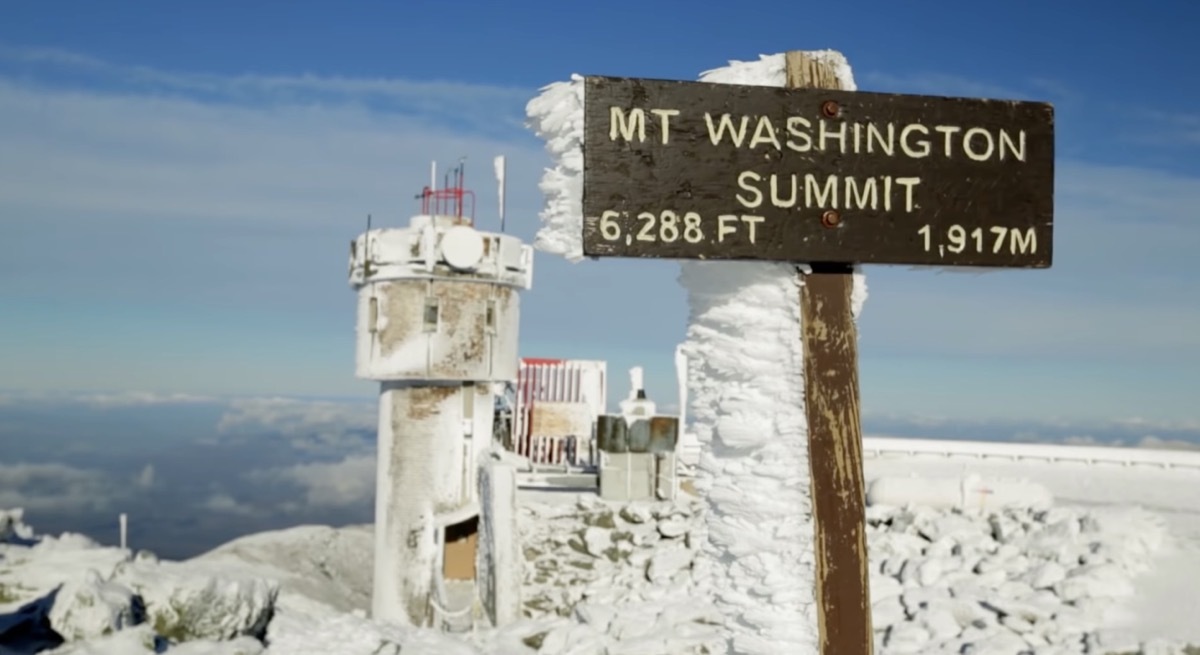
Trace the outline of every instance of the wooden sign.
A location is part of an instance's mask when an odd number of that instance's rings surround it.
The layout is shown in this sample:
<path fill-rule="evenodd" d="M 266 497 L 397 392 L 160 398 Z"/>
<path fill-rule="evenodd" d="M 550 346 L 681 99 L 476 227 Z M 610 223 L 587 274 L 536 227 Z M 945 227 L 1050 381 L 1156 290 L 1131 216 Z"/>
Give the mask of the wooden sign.
<path fill-rule="evenodd" d="M 1044 268 L 1052 264 L 1054 122 L 1052 106 L 1044 103 L 847 92 L 829 62 L 795 50 L 785 55 L 786 88 L 605 77 L 585 77 L 583 205 L 583 251 L 588 256 L 804 262 L 799 293 L 815 559 L 815 582 L 821 655 L 871 655 L 873 646 L 865 520 L 856 329 L 851 309 L 853 263 L 878 264 Z"/>
<path fill-rule="evenodd" d="M 583 201 L 583 246 L 586 256 L 756 260 L 1025 268 L 1049 268 L 1052 260 L 1054 130 L 1052 106 L 1044 103 L 853 92 L 814 88 L 786 88 L 606 77 L 586 77 Z"/>

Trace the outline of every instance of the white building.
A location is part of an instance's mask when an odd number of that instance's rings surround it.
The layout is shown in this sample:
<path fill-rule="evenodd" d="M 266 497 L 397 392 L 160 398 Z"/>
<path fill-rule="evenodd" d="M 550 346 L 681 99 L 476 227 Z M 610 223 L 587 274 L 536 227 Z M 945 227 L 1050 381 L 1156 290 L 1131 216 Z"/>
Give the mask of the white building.
<path fill-rule="evenodd" d="M 480 552 L 496 552 L 492 545 L 479 546 L 480 501 L 477 478 L 480 456 L 492 446 L 495 384 L 516 381 L 520 290 L 531 287 L 533 250 L 515 237 L 476 230 L 466 204 L 474 199 L 462 186 L 461 168 L 454 170 L 454 183 L 441 190 L 424 189 L 421 212 L 404 228 L 370 229 L 351 242 L 350 283 L 357 292 L 356 376 L 380 381 L 373 616 L 380 620 L 427 625 L 474 613 Z"/>

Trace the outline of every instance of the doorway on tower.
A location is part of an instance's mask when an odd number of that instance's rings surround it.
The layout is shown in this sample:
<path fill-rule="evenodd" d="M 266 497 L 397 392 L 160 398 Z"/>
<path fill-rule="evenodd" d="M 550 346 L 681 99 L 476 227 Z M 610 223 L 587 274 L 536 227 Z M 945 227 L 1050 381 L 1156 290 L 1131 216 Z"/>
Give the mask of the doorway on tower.
<path fill-rule="evenodd" d="M 474 581 L 476 573 L 476 554 L 478 546 L 478 533 L 479 523 L 478 514 L 460 522 L 446 526 L 443 537 L 443 576 L 445 580 L 466 581 Z"/>

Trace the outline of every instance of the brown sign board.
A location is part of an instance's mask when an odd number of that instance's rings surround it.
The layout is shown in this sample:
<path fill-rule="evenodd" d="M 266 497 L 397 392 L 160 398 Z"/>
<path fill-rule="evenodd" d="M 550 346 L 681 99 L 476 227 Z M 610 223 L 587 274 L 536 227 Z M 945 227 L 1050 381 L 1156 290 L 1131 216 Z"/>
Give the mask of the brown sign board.
<path fill-rule="evenodd" d="M 1031 268 L 1049 268 L 1052 258 L 1054 159 L 1053 107 L 1043 103 L 588 76 L 585 80 L 583 203 L 583 249 L 586 256 Z"/>

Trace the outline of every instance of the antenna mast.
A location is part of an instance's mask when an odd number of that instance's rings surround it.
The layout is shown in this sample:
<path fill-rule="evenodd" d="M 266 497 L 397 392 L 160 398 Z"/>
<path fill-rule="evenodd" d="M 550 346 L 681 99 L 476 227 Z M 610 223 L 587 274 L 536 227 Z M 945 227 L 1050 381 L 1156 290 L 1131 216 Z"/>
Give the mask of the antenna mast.
<path fill-rule="evenodd" d="M 498 185 L 499 211 L 500 227 L 502 234 L 505 230 L 505 201 L 506 179 L 506 157 L 502 155 L 496 157 L 494 161 L 494 167 Z"/>
<path fill-rule="evenodd" d="M 459 158 L 459 164 L 457 170 L 457 182 L 456 187 L 460 192 L 457 196 L 457 216 L 463 216 L 464 203 L 463 202 L 463 196 L 461 192 L 464 188 L 465 178 L 465 163 L 466 155 Z"/>

